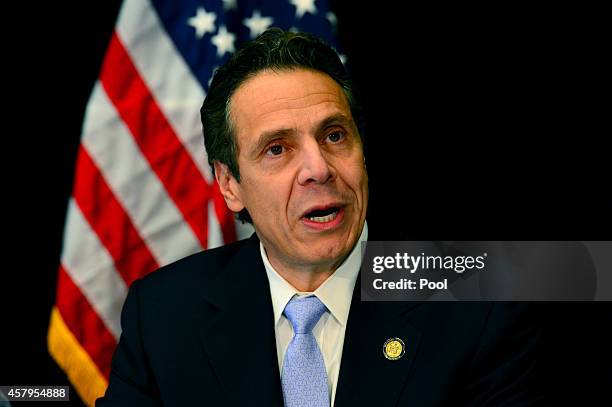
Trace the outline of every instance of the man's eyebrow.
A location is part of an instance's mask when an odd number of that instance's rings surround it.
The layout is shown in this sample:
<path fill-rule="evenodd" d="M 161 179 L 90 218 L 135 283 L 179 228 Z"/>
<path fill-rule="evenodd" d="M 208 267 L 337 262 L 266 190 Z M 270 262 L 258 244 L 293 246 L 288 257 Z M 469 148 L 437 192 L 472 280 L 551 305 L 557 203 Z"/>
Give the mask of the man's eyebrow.
<path fill-rule="evenodd" d="M 278 129 L 266 131 L 260 135 L 256 144 L 251 150 L 251 155 L 255 155 L 262 149 L 271 141 L 275 139 L 287 137 L 292 135 L 295 133 L 295 129 L 290 129 Z"/>
<path fill-rule="evenodd" d="M 289 128 L 277 129 L 266 131 L 260 135 L 255 146 L 250 150 L 251 154 L 249 155 L 256 155 L 269 143 L 273 140 L 295 136 L 295 129 Z M 351 127 L 351 118 L 342 113 L 338 113 L 327 117 L 320 122 L 317 126 L 317 131 L 321 131 L 330 126 L 335 125 L 342 125 L 347 127 Z"/>
<path fill-rule="evenodd" d="M 322 130 L 332 125 L 342 125 L 347 127 L 351 127 L 351 122 L 352 122 L 351 118 L 342 113 L 338 113 L 328 117 L 321 122 L 318 126 L 319 130 Z"/>

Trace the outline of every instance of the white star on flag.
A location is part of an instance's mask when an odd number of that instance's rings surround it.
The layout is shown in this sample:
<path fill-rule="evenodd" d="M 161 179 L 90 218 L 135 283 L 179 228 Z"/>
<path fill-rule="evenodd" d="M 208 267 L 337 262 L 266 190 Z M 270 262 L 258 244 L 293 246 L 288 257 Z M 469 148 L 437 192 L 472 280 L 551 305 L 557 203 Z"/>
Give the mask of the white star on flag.
<path fill-rule="evenodd" d="M 218 33 L 213 37 L 212 37 L 211 41 L 217 48 L 217 53 L 218 57 L 223 57 L 224 54 L 228 52 L 233 53 L 235 50 L 234 42 L 236 38 L 235 34 L 228 32 L 225 26 L 223 24 L 219 29 Z"/>
<path fill-rule="evenodd" d="M 224 11 L 235 10 L 237 9 L 237 5 L 236 0 L 223 0 L 223 9 Z"/>
<path fill-rule="evenodd" d="M 212 34 L 215 30 L 215 26 L 216 14 L 212 12 L 208 13 L 203 7 L 198 7 L 197 10 L 196 15 L 188 19 L 188 24 L 195 28 L 197 38 L 202 38 L 207 32 Z"/>
<path fill-rule="evenodd" d="M 243 20 L 244 25 L 248 27 L 250 31 L 251 38 L 254 38 L 265 31 L 273 23 L 273 19 L 270 17 L 262 17 L 258 10 L 254 10 L 253 14 L 251 18 L 247 18 Z"/>
<path fill-rule="evenodd" d="M 337 18 L 335 14 L 332 12 L 330 11 L 326 13 L 326 17 L 334 29 L 336 28 L 337 22 Z"/>
<path fill-rule="evenodd" d="M 297 18 L 301 18 L 306 12 L 310 12 L 311 14 L 315 14 L 317 9 L 316 8 L 314 2 L 316 0 L 290 0 L 290 3 L 296 7 L 296 16 Z"/>

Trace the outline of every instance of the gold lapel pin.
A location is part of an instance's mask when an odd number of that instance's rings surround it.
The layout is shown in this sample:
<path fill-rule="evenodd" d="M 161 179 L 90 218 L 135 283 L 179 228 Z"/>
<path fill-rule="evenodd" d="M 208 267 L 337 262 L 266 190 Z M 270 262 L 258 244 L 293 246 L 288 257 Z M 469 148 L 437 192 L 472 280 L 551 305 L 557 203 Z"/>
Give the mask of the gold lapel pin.
<path fill-rule="evenodd" d="M 385 357 L 389 360 L 397 360 L 401 358 L 405 353 L 405 345 L 403 341 L 399 338 L 390 338 L 385 341 L 383 348 L 383 353 Z"/>

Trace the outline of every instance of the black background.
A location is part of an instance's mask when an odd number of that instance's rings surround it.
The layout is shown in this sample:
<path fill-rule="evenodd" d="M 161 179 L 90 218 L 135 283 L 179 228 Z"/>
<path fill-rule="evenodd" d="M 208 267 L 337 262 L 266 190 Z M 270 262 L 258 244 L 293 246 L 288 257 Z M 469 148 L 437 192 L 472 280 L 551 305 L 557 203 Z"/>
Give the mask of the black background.
<path fill-rule="evenodd" d="M 604 58 L 602 10 L 546 4 L 534 9 L 533 5 L 410 6 L 383 3 L 384 10 L 335 2 L 339 36 L 365 108 L 368 168 L 370 179 L 369 223 L 387 240 L 593 240 L 610 238 L 610 200 L 606 169 L 609 104 L 604 72 L 610 72 Z M 6 13 L 5 53 L 5 127 L 3 157 L 6 253 L 0 284 L 1 309 L 0 385 L 68 384 L 65 377 L 46 352 L 46 331 L 55 293 L 55 284 L 64 222 L 84 110 L 115 22 L 119 0 L 46 5 Z M 540 303 L 547 329 L 547 346 L 542 351 L 542 365 L 556 367 L 545 379 L 550 391 L 564 404 L 590 405 L 585 399 L 604 396 L 612 382 L 612 336 L 606 328 L 612 326 L 611 305 L 600 303 Z"/>

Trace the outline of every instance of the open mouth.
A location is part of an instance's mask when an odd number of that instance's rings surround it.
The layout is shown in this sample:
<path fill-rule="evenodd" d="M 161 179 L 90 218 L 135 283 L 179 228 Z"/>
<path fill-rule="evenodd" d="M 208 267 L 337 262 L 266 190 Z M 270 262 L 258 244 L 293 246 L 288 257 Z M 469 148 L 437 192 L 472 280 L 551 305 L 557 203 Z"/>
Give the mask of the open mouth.
<path fill-rule="evenodd" d="M 325 223 L 333 221 L 337 217 L 341 207 L 331 207 L 324 209 L 318 210 L 314 210 L 306 214 L 304 217 L 310 221 L 318 223 Z"/>

